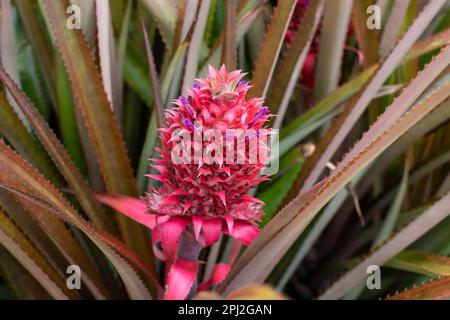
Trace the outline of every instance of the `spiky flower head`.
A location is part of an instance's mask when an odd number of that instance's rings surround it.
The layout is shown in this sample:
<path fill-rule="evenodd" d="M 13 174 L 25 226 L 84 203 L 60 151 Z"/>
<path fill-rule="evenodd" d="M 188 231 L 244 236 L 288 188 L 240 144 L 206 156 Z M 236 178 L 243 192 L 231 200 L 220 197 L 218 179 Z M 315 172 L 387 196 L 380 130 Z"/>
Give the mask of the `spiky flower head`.
<path fill-rule="evenodd" d="M 187 93 L 175 101 L 175 107 L 166 112 L 167 127 L 161 129 L 161 137 L 160 159 L 152 159 L 152 167 L 160 173 L 148 176 L 159 181 L 163 184 L 147 193 L 146 200 L 149 213 L 160 216 L 179 217 L 192 220 L 196 236 L 200 237 L 203 224 L 214 224 L 218 234 L 223 226 L 224 231 L 232 235 L 243 235 L 242 230 L 247 236 L 240 239 L 249 244 L 257 232 L 256 223 L 262 214 L 262 202 L 246 194 L 250 189 L 266 178 L 259 175 L 265 164 L 265 157 L 259 157 L 251 163 L 249 154 L 259 148 L 258 155 L 264 155 L 264 138 L 268 134 L 263 128 L 269 117 L 268 108 L 263 106 L 263 100 L 259 98 L 245 99 L 250 86 L 242 80 L 244 74 L 239 71 L 227 72 L 223 65 L 219 70 L 210 67 L 207 79 L 198 79 Z M 188 153 L 188 162 L 177 163 L 173 156 L 179 156 L 175 149 L 182 144 L 184 151 Z M 212 132 L 215 139 L 206 139 L 207 132 Z M 257 139 L 257 144 L 252 146 L 252 138 Z M 206 154 L 217 161 L 205 159 Z M 182 140 L 186 136 L 191 138 Z"/>

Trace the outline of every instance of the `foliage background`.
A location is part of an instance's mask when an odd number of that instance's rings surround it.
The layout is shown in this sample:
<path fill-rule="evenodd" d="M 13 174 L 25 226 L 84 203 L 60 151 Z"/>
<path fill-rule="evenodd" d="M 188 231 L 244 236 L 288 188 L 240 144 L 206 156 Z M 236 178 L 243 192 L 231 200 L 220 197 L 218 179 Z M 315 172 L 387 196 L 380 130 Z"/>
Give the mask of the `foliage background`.
<path fill-rule="evenodd" d="M 246 71 L 254 96 L 263 96 L 275 117 L 272 125 L 280 130 L 280 172 L 254 191 L 266 204 L 260 240 L 237 259 L 229 278 L 217 291 L 224 294 L 253 282 L 267 283 L 294 299 L 328 298 L 376 299 L 439 277 L 443 277 L 397 297 L 402 298 L 441 298 L 450 296 L 447 276 L 450 272 L 449 195 L 450 185 L 449 66 L 450 14 L 448 0 L 376 1 L 382 10 L 382 29 L 369 30 L 366 25 L 370 0 L 311 1 L 197 0 L 72 0 L 81 10 L 81 31 L 66 28 L 68 1 L 0 0 L 0 53 L 4 88 L 0 91 L 0 224 L 0 298 L 20 298 L 156 298 L 163 268 L 152 256 L 148 232 L 136 224 L 102 206 L 95 200 L 94 192 L 142 196 L 147 187 L 147 161 L 156 146 L 161 112 L 197 78 L 205 75 L 208 64 Z M 205 278 L 216 261 L 228 261 L 232 241 L 223 236 L 222 243 L 202 253 L 206 264 L 200 276 Z M 75 292 L 65 289 L 65 268 L 70 262 L 82 266 L 83 290 Z M 381 290 L 366 290 L 364 285 L 365 267 L 370 264 L 383 265 Z M 305 192 L 325 176 L 332 177 L 310 193 Z M 150 48 L 146 48 L 142 25 L 148 30 Z M 347 269 L 345 276 L 334 282 Z"/>

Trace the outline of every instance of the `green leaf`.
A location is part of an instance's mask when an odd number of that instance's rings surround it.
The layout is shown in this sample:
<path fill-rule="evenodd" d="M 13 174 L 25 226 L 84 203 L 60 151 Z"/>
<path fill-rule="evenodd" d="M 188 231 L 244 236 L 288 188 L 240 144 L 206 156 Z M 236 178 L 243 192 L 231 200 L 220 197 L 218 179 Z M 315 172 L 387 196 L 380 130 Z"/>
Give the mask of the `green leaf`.
<path fill-rule="evenodd" d="M 287 51 L 283 59 L 279 68 L 276 72 L 271 90 L 269 92 L 267 102 L 272 113 L 278 113 L 274 123 L 274 128 L 280 127 L 287 109 L 287 107 L 307 56 L 311 43 L 320 21 L 322 15 L 324 4 L 324 0 L 316 0 L 311 2 L 307 9 L 300 25 L 295 35 L 291 46 Z M 257 75 L 255 70 L 255 77 L 261 75 Z M 260 57 L 264 54 L 261 51 Z M 258 70 L 258 63 L 255 68 Z"/>
<path fill-rule="evenodd" d="M 450 296 L 450 276 L 446 276 L 441 278 L 430 281 L 419 286 L 394 295 L 387 298 L 387 300 L 427 300 L 434 299 L 432 300 L 444 299 L 448 299 Z"/>
<path fill-rule="evenodd" d="M 83 281 L 96 298 L 108 297 L 108 293 L 100 275 L 86 255 L 80 244 L 73 235 L 67 228 L 65 224 L 56 217 L 51 215 L 41 208 L 20 198 L 16 198 L 23 208 L 31 214 L 34 220 L 38 222 L 42 228 L 50 237 L 56 246 L 63 254 L 70 264 L 76 264 L 83 270 L 84 274 Z M 0 168 L 2 175 L 0 178 L 0 182 L 5 185 L 23 185 L 25 179 L 28 186 L 32 182 L 31 176 L 37 172 L 17 154 L 7 146 L 4 142 L 0 142 Z M 15 170 L 21 170 L 26 165 L 28 172 L 23 171 L 19 173 Z M 49 190 L 44 187 L 40 192 L 44 193 Z M 45 180 L 41 175 L 40 179 Z"/>
<path fill-rule="evenodd" d="M 19 228 L 25 233 L 27 237 L 46 259 L 50 263 L 56 268 L 60 270 L 63 270 L 67 268 L 67 261 L 60 250 L 59 250 L 50 237 L 36 220 L 32 212 L 28 212 L 16 199 L 13 195 L 2 190 L 0 193 L 0 205 Z M 55 227 L 52 231 L 56 231 Z"/>
<path fill-rule="evenodd" d="M 21 264 L 48 292 L 54 299 L 61 299 L 76 298 L 77 295 L 76 291 L 68 289 L 65 280 L 58 273 L 35 248 L 31 242 L 26 237 L 14 224 L 5 213 L 0 210 L 0 244 L 6 248 Z"/>
<path fill-rule="evenodd" d="M 37 142 L 27 130 L 19 118 L 6 98 L 4 92 L 0 90 L 0 132 L 14 147 L 20 153 L 45 175 L 48 179 L 54 183 L 57 183 L 60 179 L 56 173 L 43 149 L 39 146 Z"/>
<path fill-rule="evenodd" d="M 145 187 L 145 174 L 148 168 L 148 160 L 151 156 L 155 146 L 157 137 L 157 128 L 162 127 L 164 114 L 163 116 L 164 109 L 160 85 L 152 51 L 150 47 L 150 43 L 147 31 L 143 23 L 142 26 L 147 54 L 147 59 L 149 67 L 149 71 L 151 82 L 151 89 L 153 93 L 154 101 L 153 111 L 151 117 L 146 136 L 143 149 L 142 150 L 139 163 L 137 183 L 138 183 L 139 194 L 143 194 Z"/>
<path fill-rule="evenodd" d="M 332 198 L 366 166 L 391 144 L 427 114 L 448 97 L 450 85 L 447 84 L 436 91 L 429 97 L 417 105 L 387 130 L 377 137 L 363 149 L 346 162 L 342 163 L 331 175 L 328 179 L 299 196 L 284 208 L 275 217 L 262 231 L 259 236 L 237 261 L 221 287 L 222 291 L 229 292 L 243 285 L 254 282 L 262 282 L 299 236 L 316 216 L 321 208 Z M 345 294 L 342 290 L 333 288 L 333 298 L 335 294 Z"/>
<path fill-rule="evenodd" d="M 127 0 L 126 7 L 120 30 L 120 33 L 117 48 L 117 60 L 116 58 L 117 66 L 117 70 L 118 94 L 117 92 L 118 97 L 118 101 L 123 102 L 123 80 L 124 64 L 125 56 L 127 49 L 128 38 L 129 36 L 130 22 L 132 10 L 133 0 Z M 117 1 L 114 5 L 120 5 Z"/>
<path fill-rule="evenodd" d="M 133 174 L 122 137 L 115 121 L 111 106 L 105 93 L 101 79 L 90 52 L 80 30 L 66 28 L 66 19 L 65 12 L 68 1 L 58 1 L 42 0 L 45 12 L 50 22 L 52 33 L 57 42 L 59 50 L 63 58 L 73 88 L 73 92 L 77 105 L 80 110 L 91 138 L 106 188 L 107 192 L 114 194 L 129 195 L 134 196 L 138 194 Z M 152 255 L 147 244 L 148 240 L 145 229 L 123 215 L 118 214 L 119 229 L 126 242 L 143 257 L 148 261 L 152 261 Z"/>
<path fill-rule="evenodd" d="M 37 62 L 33 55 L 32 48 L 29 46 L 27 46 L 22 48 L 18 54 L 18 61 L 21 67 L 20 74 L 21 83 L 23 91 L 27 93 L 27 94 L 36 106 L 45 119 L 49 121 L 51 114 L 53 110 L 52 105 L 46 94 L 45 90 L 42 90 L 42 84 L 41 75 L 37 69 Z"/>
<path fill-rule="evenodd" d="M 328 114 L 333 111 L 335 107 L 347 100 L 362 88 L 364 84 L 368 81 L 377 69 L 377 65 L 373 65 L 366 69 L 349 81 L 335 90 L 299 116 L 290 122 L 285 127 L 281 128 L 280 137 L 281 140 L 307 124 L 316 120 Z M 403 63 L 416 58 L 423 54 L 446 45 L 450 32 L 450 28 L 449 30 L 437 35 L 425 40 L 417 42 L 411 49 L 405 57 Z"/>
<path fill-rule="evenodd" d="M 252 88 L 249 92 L 249 97 L 262 97 L 266 96 L 269 86 L 282 45 L 284 41 L 284 37 L 294 10 L 296 4 L 296 0 L 287 0 L 285 1 L 280 1 L 274 11 L 257 60 L 255 64 L 255 69 L 252 75 Z"/>
<path fill-rule="evenodd" d="M 335 89 L 338 85 L 341 74 L 341 67 L 345 44 L 352 10 L 353 0 L 345 0 L 341 1 L 326 1 L 323 16 L 323 20 L 320 33 L 318 55 L 316 63 L 315 83 L 314 86 L 316 100 L 323 98 Z"/>
<path fill-rule="evenodd" d="M 210 8 L 211 0 L 204 0 L 199 2 L 197 10 L 198 10 L 197 16 L 193 23 L 193 31 L 189 41 L 188 50 L 186 58 L 186 63 L 184 67 L 184 76 L 182 86 L 182 94 L 186 93 L 185 91 L 190 87 L 197 76 L 199 61 L 200 63 L 200 56 L 201 50 L 204 46 L 203 37 L 206 26 L 207 20 L 207 16 Z"/>
<path fill-rule="evenodd" d="M 263 201 L 266 204 L 263 208 L 265 215 L 261 218 L 260 227 L 264 227 L 271 219 L 274 216 L 295 179 L 296 175 L 301 169 L 303 159 L 299 149 L 294 149 L 281 159 L 280 168 L 287 168 L 286 172 L 282 174 L 282 176 L 272 183 L 270 186 L 259 193 L 259 199 Z"/>
<path fill-rule="evenodd" d="M 177 12 L 176 7 L 171 1 L 163 0 L 140 0 L 145 6 L 157 23 L 159 29 L 164 40 L 166 44 L 169 48 L 172 46 L 173 38 L 175 30 L 175 26 L 177 18 Z"/>
<path fill-rule="evenodd" d="M 400 34 L 401 28 L 407 13 L 409 5 L 409 0 L 405 0 L 403 1 L 398 1 L 393 3 L 393 7 L 387 21 L 385 26 L 383 29 L 384 31 L 381 37 L 379 48 L 379 54 L 382 58 L 385 57 L 395 44 L 397 40 L 398 35 Z"/>
<path fill-rule="evenodd" d="M 97 31 L 97 42 L 100 70 L 104 89 L 113 109 L 114 113 L 117 118 L 118 123 L 121 123 L 122 115 L 122 104 L 121 97 L 119 93 L 118 68 L 116 57 L 116 48 L 114 34 L 112 26 L 111 10 L 109 1 L 96 1 L 95 6 L 95 16 Z"/>
<path fill-rule="evenodd" d="M 188 42 L 182 42 L 176 50 L 174 55 L 171 60 L 161 82 L 161 91 L 163 104 L 166 105 L 170 102 L 170 96 L 171 88 L 174 87 L 177 80 L 177 70 L 180 65 L 184 59 L 188 46 Z"/>
<path fill-rule="evenodd" d="M 372 264 L 381 265 L 407 247 L 449 215 L 450 193 L 437 202 L 418 217 L 395 234 L 391 238 L 375 249 L 348 272 L 325 291 L 320 298 L 325 299 L 337 299 L 354 287 L 358 282 L 364 278 L 365 274 L 365 268 Z M 402 123 L 404 119 L 414 117 L 416 112 L 420 112 L 419 107 L 424 106 L 429 103 L 435 104 L 431 101 L 450 86 L 445 86 L 441 88 L 443 91 L 439 90 L 429 98 L 424 101 L 411 111 L 401 118 L 398 124 Z M 426 106 L 424 109 L 428 109 Z"/>
<path fill-rule="evenodd" d="M 395 226 L 400 214 L 402 205 L 407 193 L 409 174 L 409 170 L 411 159 L 407 157 L 404 168 L 403 177 L 395 197 L 384 220 L 381 228 L 378 235 L 374 241 L 373 246 L 376 246 L 382 243 L 390 237 L 394 230 Z"/>
<path fill-rule="evenodd" d="M 307 177 L 302 184 L 303 186 L 301 190 L 304 191 L 311 187 L 322 173 L 326 164 L 332 157 L 354 125 L 366 109 L 376 93 L 403 58 L 414 43 L 429 24 L 445 3 L 445 1 L 437 1 L 429 2 L 419 16 L 379 67 L 377 71 L 362 90 L 360 94 L 355 97 L 350 104 L 347 111 L 329 130 L 329 138 L 320 140 L 322 145 L 317 148 L 323 152 L 317 153 L 308 159 L 308 162 L 314 163 L 311 171 L 307 173 Z M 388 114 L 384 122 L 377 122 L 381 128 L 385 128 L 396 120 L 406 110 L 431 82 L 438 74 L 431 72 L 431 76 L 426 76 L 421 73 L 416 77 L 417 81 L 414 89 L 412 86 L 411 91 L 408 96 L 408 100 L 396 99 L 398 105 L 402 102 L 401 107 L 397 106 L 391 110 L 393 114 Z M 365 138 L 361 142 L 361 146 L 368 144 Z M 445 68 L 445 62 L 439 66 Z M 372 138 L 367 135 L 367 140 Z M 356 152 L 360 149 L 352 149 Z"/>
<path fill-rule="evenodd" d="M 20 83 L 20 78 L 19 67 L 17 59 L 17 54 L 16 35 L 13 22 L 13 9 L 11 1 L 4 1 L 0 3 L 0 50 L 2 66 L 12 75 L 16 82 Z M 15 111 L 28 130 L 30 130 L 29 125 L 20 110 L 13 101 L 10 101 Z"/>
<path fill-rule="evenodd" d="M 329 223 L 333 219 L 340 208 L 347 198 L 349 194 L 348 189 L 342 189 L 327 205 L 317 218 L 313 221 L 305 232 L 301 235 L 297 241 L 299 242 L 291 260 L 285 270 L 283 270 L 282 275 L 277 285 L 277 290 L 283 290 L 285 286 L 292 277 L 292 276 L 309 251 L 315 243 Z M 370 166 L 361 172 L 350 182 L 355 185 L 362 179 L 367 171 L 370 170 Z M 294 249 L 295 245 L 290 248 L 290 250 Z M 286 260 L 287 254 L 284 259 Z"/>
<path fill-rule="evenodd" d="M 291 134 L 295 131 L 300 129 L 301 127 L 326 115 L 333 111 L 335 107 L 344 102 L 361 89 L 364 84 L 368 81 L 378 67 L 375 65 L 362 72 L 321 100 L 301 115 L 290 122 L 280 130 L 280 140 Z"/>
<path fill-rule="evenodd" d="M 444 46 L 448 44 L 448 40 L 450 37 L 450 28 L 445 30 L 430 37 L 421 41 L 418 41 L 414 46 L 407 54 L 405 57 L 405 60 L 408 61 L 439 48 Z"/>
<path fill-rule="evenodd" d="M 45 32 L 45 27 L 40 21 L 40 12 L 37 1 L 33 0 L 17 0 L 16 3 L 18 11 L 20 15 L 30 42 L 39 65 L 47 91 L 54 106 L 56 106 L 56 92 L 55 94 L 56 83 L 53 70 L 54 70 L 54 57 L 53 50 L 51 47 Z"/>
<path fill-rule="evenodd" d="M 388 267 L 417 273 L 433 277 L 446 276 L 450 276 L 450 258 L 445 256 L 441 256 L 433 254 L 421 252 L 405 250 L 397 255 L 386 263 L 385 266 Z"/>
<path fill-rule="evenodd" d="M 221 53 L 223 41 L 224 33 L 222 32 L 219 37 L 217 37 L 215 42 L 212 46 L 209 53 L 202 66 L 199 72 L 199 76 L 205 76 L 208 72 L 208 64 L 216 67 L 220 67 Z M 261 5 L 256 8 L 239 17 L 236 27 L 236 35 L 237 39 L 236 42 L 239 43 L 255 20 L 259 15 L 263 12 L 264 6 Z M 238 9 L 238 16 L 240 16 L 239 11 Z"/>
<path fill-rule="evenodd" d="M 237 67 L 237 58 L 236 27 L 235 29 L 237 17 L 236 19 L 237 12 L 236 3 L 237 0 L 230 0 L 226 1 L 225 20 L 225 25 L 224 42 L 222 48 L 222 62 L 228 70 L 235 70 Z"/>
<path fill-rule="evenodd" d="M 56 89 L 57 97 L 58 119 L 61 139 L 65 147 L 79 170 L 84 174 L 85 174 L 87 170 L 83 150 L 77 125 L 76 112 L 70 83 L 62 61 L 61 59 L 58 59 L 56 70 L 57 68 L 56 74 L 57 84 Z"/>
<path fill-rule="evenodd" d="M 378 62 L 378 55 L 379 29 L 371 29 L 367 28 L 367 20 L 368 16 L 366 11 L 369 6 L 373 4 L 371 0 L 358 0 L 353 2 L 352 13 L 352 24 L 354 28 L 359 50 L 361 50 L 364 57 L 364 67 L 367 68 L 374 64 Z"/>
<path fill-rule="evenodd" d="M 237 278 L 242 277 L 244 270 L 258 253 L 258 252 L 262 251 L 269 240 L 277 235 L 282 229 L 285 224 L 287 224 L 294 214 L 292 208 L 301 207 L 313 198 L 315 193 L 322 187 L 323 183 L 320 183 L 307 192 L 301 195 L 295 199 L 278 213 L 265 227 L 254 241 L 234 264 L 226 278 L 219 288 L 219 292 L 231 292 L 230 288 L 237 288 L 238 286 L 234 286 Z M 248 282 L 249 283 L 255 282 L 255 278 L 251 277 Z M 247 282 L 246 280 L 238 279 L 239 283 Z M 275 267 L 277 260 L 270 267 Z M 270 262 L 272 260 L 267 258 L 266 262 Z"/>
<path fill-rule="evenodd" d="M 71 224 L 79 229 L 98 246 L 101 251 L 109 258 L 112 264 L 120 275 L 131 297 L 135 299 L 150 299 L 150 294 L 140 277 L 144 275 L 151 285 L 155 294 L 162 290 L 153 277 L 152 268 L 122 243 L 105 232 L 85 221 L 59 192 L 28 164 L 3 143 L 0 142 L 0 170 L 5 173 L 0 178 L 0 187 L 14 194 L 18 200 L 29 212 L 37 215 L 36 219 L 42 223 L 52 222 L 52 226 L 62 225 L 65 231 L 64 222 Z M 75 247 L 69 242 L 74 238 L 70 235 L 64 235 L 64 237 L 56 239 L 55 243 L 61 250 L 66 251 L 71 264 L 79 265 L 84 275 L 82 279 L 91 290 L 95 289 L 94 283 L 99 285 L 99 282 L 91 282 L 90 275 L 94 272 L 86 261 L 87 257 L 83 254 L 74 254 Z M 47 231 L 53 238 L 62 234 L 61 230 Z M 93 294 L 98 296 L 100 292 L 93 290 Z"/>
<path fill-rule="evenodd" d="M 13 294 L 15 298 L 19 299 L 38 300 L 45 300 L 51 298 L 47 292 L 31 274 L 23 267 L 19 261 L 14 258 L 7 250 L 0 246 L 0 273 L 5 281 L 11 289 L 11 294 Z M 0 299 L 11 299 L 10 293 L 4 293 L 7 289 L 6 286 L 0 285 Z"/>
<path fill-rule="evenodd" d="M 56 136 L 48 126 L 45 121 L 25 95 L 18 87 L 5 71 L 0 66 L 0 79 L 11 93 L 18 105 L 38 136 L 40 140 L 66 180 L 85 211 L 92 221 L 97 225 L 106 230 L 112 231 L 112 227 L 109 218 L 102 209 L 99 202 L 96 199 L 93 191 L 86 182 L 67 152 Z"/>
<path fill-rule="evenodd" d="M 151 107 L 153 102 L 153 97 L 151 91 L 147 89 L 150 87 L 150 82 L 149 77 L 146 66 L 141 62 L 142 59 L 135 52 L 132 46 L 128 46 L 125 54 L 124 61 L 124 77 L 129 86 L 138 93 L 140 97 L 145 103 L 149 107 Z"/>

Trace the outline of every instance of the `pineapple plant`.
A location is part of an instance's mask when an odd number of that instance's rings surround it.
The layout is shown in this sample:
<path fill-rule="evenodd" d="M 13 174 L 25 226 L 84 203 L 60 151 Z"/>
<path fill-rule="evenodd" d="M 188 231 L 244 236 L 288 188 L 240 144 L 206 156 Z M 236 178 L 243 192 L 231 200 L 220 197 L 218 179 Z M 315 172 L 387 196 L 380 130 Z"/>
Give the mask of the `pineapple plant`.
<path fill-rule="evenodd" d="M 448 0 L 374 1 L 155 0 L 4 0 L 0 1 L 0 284 L 0 299 L 269 299 L 441 299 L 450 297 L 448 282 L 450 258 L 448 228 L 450 211 L 449 122 L 450 7 Z"/>

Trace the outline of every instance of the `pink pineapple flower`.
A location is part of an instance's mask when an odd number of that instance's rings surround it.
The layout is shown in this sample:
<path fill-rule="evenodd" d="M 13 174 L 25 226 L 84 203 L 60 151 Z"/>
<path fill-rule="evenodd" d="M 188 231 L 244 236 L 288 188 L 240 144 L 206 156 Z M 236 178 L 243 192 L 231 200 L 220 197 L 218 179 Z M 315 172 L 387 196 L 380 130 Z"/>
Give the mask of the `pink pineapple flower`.
<path fill-rule="evenodd" d="M 227 72 L 223 65 L 219 70 L 210 67 L 207 79 L 197 79 L 186 95 L 174 100 L 175 107 L 167 111 L 165 115 L 166 126 L 160 129 L 161 148 L 157 149 L 160 159 L 151 159 L 151 167 L 159 173 L 147 175 L 161 185 L 151 189 L 142 199 L 114 196 L 100 195 L 99 200 L 151 229 L 154 253 L 158 258 L 168 263 L 171 267 L 167 277 L 165 299 L 185 299 L 197 277 L 198 261 L 190 261 L 180 257 L 178 250 L 182 233 L 191 231 L 196 242 L 202 247 L 207 247 L 218 241 L 222 232 L 241 241 L 246 245 L 250 244 L 258 233 L 257 222 L 263 214 L 261 201 L 248 195 L 248 191 L 268 177 L 260 175 L 267 159 L 261 156 L 254 162 L 249 161 L 250 153 L 255 147 L 249 142 L 254 138 L 271 135 L 264 127 L 270 115 L 261 98 L 246 99 L 246 94 L 250 87 L 245 81 L 241 81 L 244 75 L 239 71 Z M 182 162 L 174 160 L 173 156 L 180 145 L 188 148 L 184 156 L 208 154 L 218 160 L 212 163 L 203 157 Z M 214 278 L 199 286 L 203 288 L 221 282 L 229 269 L 220 263 L 213 273 Z M 194 139 L 180 142 L 181 137 L 192 135 L 213 130 L 216 135 L 215 139 L 200 140 L 201 145 Z M 263 139 L 256 139 L 260 142 L 256 145 L 262 153 L 269 150 Z M 230 161 L 219 158 L 233 151 Z M 240 151 L 238 139 L 244 142 Z M 239 130 L 245 134 L 239 137 Z"/>

